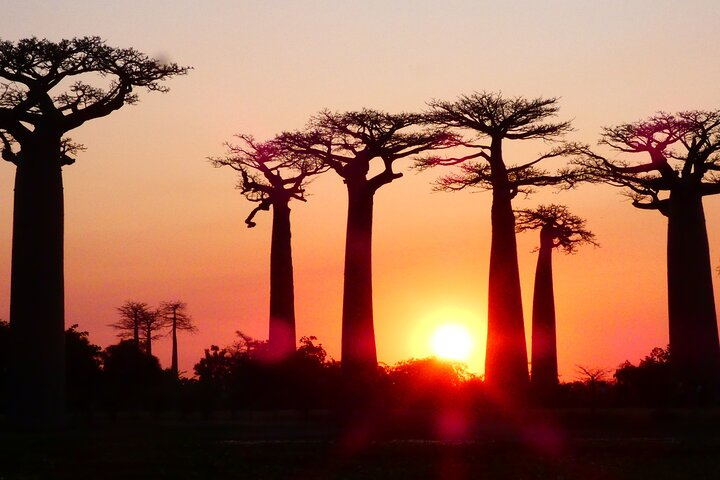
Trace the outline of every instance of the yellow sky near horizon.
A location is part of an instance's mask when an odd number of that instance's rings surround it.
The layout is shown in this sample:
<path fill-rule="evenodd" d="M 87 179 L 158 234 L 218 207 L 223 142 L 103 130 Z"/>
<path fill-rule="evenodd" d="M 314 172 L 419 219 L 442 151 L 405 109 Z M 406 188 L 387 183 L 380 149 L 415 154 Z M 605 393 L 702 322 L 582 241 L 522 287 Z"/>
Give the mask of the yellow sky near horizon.
<path fill-rule="evenodd" d="M 283 130 L 301 128 L 310 115 L 323 108 L 338 110 L 376 108 L 393 112 L 419 110 L 432 98 L 448 99 L 477 90 L 501 91 L 510 96 L 560 96 L 560 119 L 572 119 L 575 130 L 567 138 L 595 144 L 602 126 L 640 119 L 658 110 L 720 109 L 720 66 L 713 53 L 720 42 L 719 5 L 712 1 L 512 1 L 244 1 L 14 2 L 0 0 L 0 37 L 9 41 L 33 35 L 55 39 L 97 34 L 115 46 L 129 46 L 194 68 L 187 76 L 169 81 L 169 94 L 142 94 L 140 103 L 83 126 L 70 135 L 88 147 L 64 173 L 66 201 L 66 324 L 78 323 L 103 347 L 117 340 L 108 325 L 116 320 L 115 307 L 130 299 L 152 303 L 178 298 L 187 302 L 201 332 L 181 339 L 181 369 L 189 371 L 210 344 L 230 345 L 237 329 L 260 339 L 267 336 L 270 215 L 258 216 L 256 229 L 246 229 L 243 221 L 252 206 L 233 188 L 236 180 L 230 169 L 213 169 L 205 158 L 223 153 L 223 143 L 240 131 L 263 139 Z M 487 298 L 490 196 L 485 193 L 432 193 L 432 181 L 440 172 L 411 173 L 404 164 L 405 177 L 379 190 L 375 204 L 374 279 L 376 335 L 380 360 L 388 363 L 429 354 L 430 330 L 444 320 L 465 323 L 476 337 L 470 370 L 482 370 Z M 575 377 L 576 365 L 613 368 L 626 359 L 634 361 L 667 342 L 665 271 L 665 221 L 658 213 L 637 211 L 611 187 L 584 186 L 569 192 L 544 191 L 515 203 L 520 209 L 551 202 L 567 204 L 572 212 L 587 219 L 602 248 L 583 247 L 576 255 L 554 255 L 560 372 L 564 381 Z M 342 270 L 346 199 L 341 181 L 330 172 L 312 183 L 308 204 L 294 204 L 292 216 L 299 335 L 314 335 L 339 359 Z M 13 166 L 4 162 L 0 168 L 0 316 L 8 318 Z M 537 234 L 518 235 L 526 327 L 529 332 Z M 705 201 L 713 263 L 718 263 L 720 199 Z M 519 162 L 545 147 L 536 144 L 509 149 Z M 169 364 L 169 341 L 161 340 L 155 350 L 165 366 Z"/>

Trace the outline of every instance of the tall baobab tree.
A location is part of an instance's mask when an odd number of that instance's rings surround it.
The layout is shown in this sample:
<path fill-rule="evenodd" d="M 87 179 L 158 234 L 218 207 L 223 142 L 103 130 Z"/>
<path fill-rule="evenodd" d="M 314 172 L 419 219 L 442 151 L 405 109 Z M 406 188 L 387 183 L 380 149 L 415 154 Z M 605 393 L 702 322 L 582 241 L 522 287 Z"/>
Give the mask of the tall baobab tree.
<path fill-rule="evenodd" d="M 534 209 L 516 210 L 516 231 L 521 232 L 536 229 L 540 229 L 540 241 L 534 287 L 532 318 L 531 359 L 531 386 L 536 394 L 543 396 L 551 393 L 558 383 L 558 372 L 555 307 L 552 266 L 552 251 L 557 248 L 568 254 L 574 253 L 579 245 L 589 243 L 597 246 L 593 235 L 585 226 L 585 220 L 570 213 L 565 206 L 552 204 Z"/>
<path fill-rule="evenodd" d="M 675 114 L 659 113 L 645 120 L 604 129 L 599 143 L 615 152 L 626 154 L 634 159 L 609 159 L 587 148 L 582 148 L 579 163 L 588 179 L 622 188 L 631 199 L 634 207 L 644 210 L 656 210 L 668 219 L 667 250 L 667 273 L 670 351 L 671 365 L 680 388 L 686 391 L 710 390 L 717 393 L 720 386 L 720 349 L 712 281 L 712 272 L 703 204 L 703 197 L 720 193 L 720 110 L 710 111 L 686 111 Z"/>
<path fill-rule="evenodd" d="M 178 358 L 178 347 L 177 334 L 178 330 L 193 333 L 198 331 L 192 320 L 192 318 L 187 312 L 187 303 L 177 300 L 172 301 L 162 302 L 159 310 L 166 320 L 166 324 L 170 329 L 172 345 L 171 372 L 176 379 L 179 375 Z"/>
<path fill-rule="evenodd" d="M 323 172 L 327 167 L 312 157 L 291 152 L 283 147 L 282 142 L 277 139 L 265 142 L 257 142 L 252 136 L 241 134 L 237 136 L 241 144 L 225 143 L 228 151 L 226 157 L 214 157 L 210 159 L 216 167 L 228 166 L 239 172 L 240 178 L 237 187 L 247 199 L 258 204 L 251 212 L 245 221 L 249 228 L 255 226 L 254 217 L 259 211 L 272 209 L 273 214 L 270 265 L 270 308 L 269 331 L 269 354 L 273 361 L 283 360 L 293 353 L 296 347 L 296 335 L 293 266 L 292 259 L 290 209 L 289 204 L 291 200 L 306 201 L 304 193 L 310 176 Z"/>
<path fill-rule="evenodd" d="M 139 87 L 151 91 L 167 92 L 162 82 L 172 76 L 186 73 L 187 68 L 154 60 L 135 50 L 108 47 L 99 37 L 85 37 L 53 42 L 32 37 L 15 42 L 0 41 L 0 137 L 3 147 L 2 158 L 16 165 L 12 251 L 10 318 L 12 340 L 11 361 L 10 415 L 19 423 L 46 423 L 60 421 L 64 410 L 64 346 L 63 208 L 62 167 L 72 164 L 78 147 L 64 137 L 66 133 L 93 119 L 106 116 L 125 105 L 138 103 L 138 95 L 132 90 Z M 27 351 L 37 352 L 28 357 Z"/>
<path fill-rule="evenodd" d="M 419 127 L 422 121 L 421 115 L 405 113 L 393 114 L 368 109 L 341 113 L 322 111 L 311 119 L 307 131 L 282 134 L 279 138 L 289 148 L 295 152 L 315 157 L 341 177 L 346 187 L 348 196 L 348 209 L 345 253 L 342 322 L 341 359 L 343 370 L 353 375 L 375 370 L 377 361 L 373 318 L 371 252 L 374 197 L 379 188 L 401 177 L 402 173 L 394 171 L 395 164 L 399 160 L 417 155 L 425 151 L 446 148 L 454 144 L 455 137 L 441 128 L 423 129 Z M 382 168 L 376 173 L 370 172 L 374 159 Z"/>
<path fill-rule="evenodd" d="M 553 173 L 540 167 L 541 162 L 566 155 L 567 148 L 560 146 L 516 165 L 506 162 L 503 149 L 507 141 L 522 140 L 558 141 L 571 129 L 570 122 L 552 122 L 559 109 L 556 98 L 505 98 L 501 94 L 484 92 L 461 96 L 455 101 L 431 101 L 427 120 L 433 124 L 458 130 L 470 136 L 464 145 L 472 151 L 465 156 L 450 158 L 425 158 L 418 164 L 420 168 L 441 165 L 458 165 L 460 170 L 438 179 L 437 189 L 450 191 L 471 188 L 492 191 L 491 223 L 492 227 L 489 277 L 488 322 L 485 375 L 486 381 L 498 394 L 505 394 L 511 397 L 524 394 L 528 385 L 527 346 L 526 348 L 512 199 L 519 193 L 530 194 L 534 187 L 563 183 L 571 174 L 568 169 L 558 169 Z"/>

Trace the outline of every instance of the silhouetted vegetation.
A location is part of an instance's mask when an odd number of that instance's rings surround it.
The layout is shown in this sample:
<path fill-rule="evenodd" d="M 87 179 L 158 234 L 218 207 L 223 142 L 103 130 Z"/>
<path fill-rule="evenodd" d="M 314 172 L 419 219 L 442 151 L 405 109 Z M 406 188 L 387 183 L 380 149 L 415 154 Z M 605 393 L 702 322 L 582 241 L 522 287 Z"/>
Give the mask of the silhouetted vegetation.
<path fill-rule="evenodd" d="M 56 42 L 32 37 L 13 42 L 0 40 L 0 140 L 2 144 L 2 158 L 16 165 L 14 197 L 10 311 L 11 345 L 10 379 L 11 404 L 10 413 L 18 424 L 58 424 L 63 418 L 65 375 L 63 346 L 64 316 L 63 239 L 64 211 L 62 168 L 75 162 L 73 155 L 84 148 L 67 137 L 66 133 L 94 119 L 106 116 L 126 105 L 138 103 L 136 88 L 165 93 L 164 81 L 172 76 L 187 73 L 187 68 L 154 60 L 135 50 L 109 47 L 98 37 L 86 37 Z M 36 354 L 28 358 L 28 351 Z"/>
<path fill-rule="evenodd" d="M 259 211 L 272 209 L 273 214 L 270 264 L 269 352 L 279 360 L 291 355 L 296 345 L 294 284 L 292 259 L 290 213 L 289 203 L 293 199 L 306 202 L 304 193 L 309 177 L 325 171 L 328 167 L 312 156 L 290 151 L 279 138 L 264 142 L 258 142 L 252 136 L 239 134 L 237 138 L 242 142 L 238 145 L 226 143 L 228 151 L 226 157 L 215 157 L 210 159 L 215 167 L 228 166 L 240 173 L 238 188 L 247 199 L 258 204 L 245 221 L 249 228 L 255 226 L 254 217 Z"/>
<path fill-rule="evenodd" d="M 424 159 L 417 165 L 421 168 L 458 165 L 459 171 L 442 177 L 437 181 L 437 189 L 451 191 L 469 188 L 492 191 L 491 225 L 492 229 L 490 259 L 488 309 L 488 333 L 486 355 L 486 380 L 495 387 L 498 394 L 507 398 L 522 398 L 527 391 L 528 381 L 528 360 L 525 336 L 512 200 L 520 193 L 529 194 L 538 186 L 555 185 L 569 181 L 573 174 L 566 168 L 557 168 L 553 174 L 541 166 L 541 162 L 565 156 L 572 150 L 562 145 L 523 163 L 513 164 L 505 159 L 503 148 L 508 141 L 521 140 L 559 141 L 571 129 L 570 122 L 552 122 L 559 109 L 556 98 L 505 98 L 501 94 L 483 92 L 460 96 L 456 101 L 432 101 L 426 120 L 432 124 L 457 130 L 468 136 L 463 145 L 472 151 L 468 155 L 450 158 L 431 157 Z"/>
<path fill-rule="evenodd" d="M 238 339 L 233 345 L 223 348 L 214 345 L 205 350 L 205 355 L 194 367 L 199 390 L 203 399 L 203 408 L 239 409 L 248 408 L 260 409 L 273 408 L 330 408 L 337 397 L 339 370 L 337 363 L 328 359 L 322 344 L 315 344 L 316 337 L 301 337 L 299 348 L 281 362 L 272 356 L 267 342 L 255 340 L 238 331 Z"/>
<path fill-rule="evenodd" d="M 703 203 L 704 196 L 720 193 L 720 177 L 716 174 L 720 167 L 720 111 L 685 111 L 675 114 L 660 113 L 648 119 L 604 129 L 600 142 L 614 151 L 629 154 L 639 154 L 642 160 L 609 159 L 585 147 L 578 148 L 582 158 L 577 162 L 583 169 L 586 180 L 609 184 L 623 189 L 634 207 L 645 210 L 656 210 L 668 218 L 667 261 L 669 327 L 670 348 L 673 353 L 673 374 L 679 390 L 692 391 L 699 389 L 720 394 L 720 348 L 712 280 L 712 271 Z"/>
<path fill-rule="evenodd" d="M 178 331 L 184 331 L 193 334 L 197 332 L 197 328 L 194 324 L 191 317 L 187 311 L 187 303 L 178 300 L 163 302 L 160 307 L 159 312 L 165 319 L 166 326 L 170 329 L 170 333 L 172 340 L 171 365 L 170 370 L 172 375 L 177 378 L 179 374 L 178 359 L 178 342 L 177 335 Z"/>
<path fill-rule="evenodd" d="M 558 248 L 567 253 L 573 253 L 579 244 L 590 243 L 596 246 L 593 234 L 585 228 L 585 220 L 569 213 L 565 206 L 553 205 L 515 211 L 517 232 L 536 229 L 540 229 L 540 244 L 538 248 L 538 259 L 535 278 L 532 313 L 531 346 L 531 384 L 535 396 L 552 396 L 556 390 L 558 379 L 556 326 L 554 292 L 552 266 L 552 250 Z"/>
<path fill-rule="evenodd" d="M 378 189 L 403 176 L 394 169 L 398 161 L 416 156 L 423 152 L 446 148 L 456 144 L 456 138 L 443 128 L 421 129 L 423 117 L 414 113 L 391 114 L 375 110 L 365 109 L 361 111 L 338 113 L 322 111 L 311 119 L 305 131 L 281 134 L 278 138 L 284 147 L 297 154 L 313 157 L 342 178 L 348 193 L 348 208 L 345 252 L 341 352 L 343 368 L 351 377 L 372 376 L 377 367 L 377 360 L 373 314 L 372 277 L 372 254 L 373 201 Z M 381 170 L 377 173 L 371 173 L 371 163 L 380 162 Z"/>
<path fill-rule="evenodd" d="M 131 338 L 138 349 L 143 348 L 148 356 L 152 355 L 152 341 L 161 338 L 163 334 L 162 331 L 168 324 L 169 319 L 162 316 L 160 311 L 150 308 L 145 302 L 127 301 L 117 309 L 121 319 L 109 326 L 119 331 L 118 336 L 123 339 Z"/>

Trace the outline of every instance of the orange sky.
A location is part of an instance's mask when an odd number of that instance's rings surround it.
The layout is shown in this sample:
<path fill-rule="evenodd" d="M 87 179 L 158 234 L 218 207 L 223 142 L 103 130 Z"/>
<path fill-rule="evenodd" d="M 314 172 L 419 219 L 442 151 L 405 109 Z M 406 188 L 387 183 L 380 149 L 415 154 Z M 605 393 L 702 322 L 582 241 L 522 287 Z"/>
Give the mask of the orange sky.
<path fill-rule="evenodd" d="M 75 164 L 64 169 L 66 201 L 66 324 L 78 323 L 103 347 L 117 340 L 107 325 L 116 320 L 115 307 L 130 299 L 152 303 L 178 298 L 187 302 L 201 332 L 181 339 L 181 369 L 189 371 L 209 344 L 230 344 L 237 329 L 261 339 L 267 335 L 270 216 L 258 217 L 258 227 L 250 230 L 242 223 L 251 206 L 236 190 L 233 171 L 212 168 L 205 157 L 222 154 L 222 143 L 241 131 L 264 139 L 282 130 L 300 128 L 315 111 L 373 108 L 395 111 L 422 109 L 430 98 L 449 99 L 475 90 L 502 91 L 508 95 L 561 96 L 561 119 L 574 119 L 573 140 L 595 143 L 601 127 L 643 118 L 657 110 L 720 109 L 720 66 L 714 53 L 720 42 L 720 5 L 713 1 L 496 2 L 454 1 L 207 1 L 54 2 L 29 0 L 1 6 L 0 33 L 8 41 L 32 35 L 54 39 L 99 34 L 113 46 L 130 46 L 195 68 L 188 76 L 170 81 L 171 93 L 141 95 L 141 103 L 84 126 L 71 136 L 88 147 Z M 482 370 L 486 313 L 490 196 L 482 193 L 431 193 L 435 171 L 407 176 L 380 190 L 376 198 L 374 273 L 376 332 L 380 360 L 389 362 L 428 355 L 429 332 L 442 321 L 465 322 L 477 337 L 470 370 Z M 613 368 L 626 359 L 636 361 L 653 347 L 667 344 L 665 269 L 665 221 L 658 213 L 635 210 L 610 187 L 587 186 L 559 195 L 547 190 L 514 204 L 521 209 L 549 202 L 566 203 L 574 213 L 586 218 L 602 247 L 554 257 L 561 379 L 573 380 L 577 365 Z M 345 192 L 338 178 L 330 173 L 311 184 L 309 203 L 293 205 L 298 335 L 316 335 L 336 359 L 339 352 Z M 0 174 L 0 318 L 8 319 L 13 166 L 2 164 Z M 519 252 L 528 333 L 535 262 L 536 233 L 519 235 Z M 720 256 L 720 199 L 707 199 L 706 208 L 713 262 Z M 542 144 L 510 149 L 519 162 L 541 148 Z M 155 350 L 164 365 L 169 365 L 169 341 L 161 340 Z"/>

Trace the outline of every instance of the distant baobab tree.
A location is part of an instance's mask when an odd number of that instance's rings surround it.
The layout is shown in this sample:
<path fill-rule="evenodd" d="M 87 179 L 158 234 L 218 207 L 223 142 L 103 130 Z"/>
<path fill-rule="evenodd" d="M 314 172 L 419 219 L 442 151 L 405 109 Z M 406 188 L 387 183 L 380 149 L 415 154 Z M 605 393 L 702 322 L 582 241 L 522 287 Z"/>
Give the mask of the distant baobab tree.
<path fill-rule="evenodd" d="M 147 355 L 152 355 L 152 341 L 160 338 L 164 335 L 160 331 L 169 324 L 160 311 L 149 307 L 146 303 L 142 302 L 128 301 L 116 309 L 120 315 L 120 320 L 109 325 L 119 331 L 118 337 L 125 339 L 132 338 L 134 343 L 139 350 L 142 347 Z"/>
<path fill-rule="evenodd" d="M 717 393 L 720 383 L 720 350 L 714 296 L 712 286 L 712 271 L 703 204 L 703 197 L 720 193 L 720 110 L 710 111 L 686 111 L 675 114 L 659 113 L 647 119 L 604 129 L 599 143 L 615 151 L 642 157 L 641 161 L 611 160 L 585 147 L 580 149 L 581 158 L 577 163 L 583 168 L 587 179 L 623 188 L 635 208 L 646 210 L 656 210 L 668 218 L 667 257 L 669 329 L 671 366 L 682 389 L 686 391 L 710 390 Z"/>
<path fill-rule="evenodd" d="M 536 394 L 542 396 L 549 395 L 558 384 L 558 372 L 556 326 L 552 265 L 552 251 L 556 248 L 569 254 L 574 253 L 579 245 L 587 243 L 597 246 L 593 235 L 585 226 L 585 220 L 571 214 L 565 206 L 552 204 L 534 209 L 516 210 L 516 231 L 521 232 L 529 230 L 540 229 L 540 241 L 534 287 L 532 318 L 531 359 L 531 386 Z"/>
<path fill-rule="evenodd" d="M 143 326 L 143 317 L 150 314 L 150 309 L 147 303 L 132 301 L 127 301 L 116 309 L 120 316 L 119 320 L 109 325 L 118 331 L 118 337 L 125 339 L 132 338 L 136 348 L 140 349 L 140 332 Z"/>
<path fill-rule="evenodd" d="M 56 423 L 62 418 L 64 409 L 64 346 L 63 211 L 62 167 L 74 163 L 72 156 L 81 148 L 63 135 L 93 119 L 106 116 L 125 105 L 138 103 L 138 96 L 132 89 L 139 87 L 151 91 L 167 92 L 162 82 L 172 76 L 187 73 L 187 68 L 154 60 L 135 50 L 108 47 L 99 37 L 86 37 L 54 42 L 33 37 L 14 42 L 0 40 L 0 139 L 3 145 L 2 158 L 16 165 L 13 226 L 10 315 L 11 333 L 11 383 L 10 416 L 18 423 Z M 28 356 L 27 351 L 35 351 L 36 355 Z"/>
<path fill-rule="evenodd" d="M 176 379 L 179 375 L 178 358 L 178 347 L 177 334 L 178 330 L 193 333 L 198 331 L 192 320 L 192 318 L 187 312 L 187 303 L 177 300 L 172 301 L 162 302 L 160 309 L 161 315 L 164 317 L 166 325 L 170 328 L 170 332 L 172 340 L 171 372 Z"/>
<path fill-rule="evenodd" d="M 291 355 L 296 349 L 296 338 L 294 286 L 291 242 L 290 203 L 292 199 L 305 201 L 305 187 L 310 177 L 327 169 L 324 164 L 309 156 L 291 152 L 283 147 L 282 141 L 276 139 L 260 143 L 249 135 L 241 134 L 237 136 L 241 144 L 226 143 L 227 155 L 223 157 L 214 157 L 210 159 L 215 167 L 228 166 L 240 173 L 238 188 L 247 199 L 258 204 L 246 219 L 248 227 L 255 227 L 254 217 L 259 211 L 272 209 L 273 214 L 270 265 L 270 309 L 269 332 L 269 354 L 272 360 L 282 360 Z"/>
<path fill-rule="evenodd" d="M 359 111 L 337 113 L 322 111 L 311 119 L 307 131 L 281 134 L 279 140 L 297 153 L 314 156 L 342 178 L 348 192 L 348 210 L 345 255 L 342 321 L 341 362 L 343 370 L 353 375 L 375 370 L 377 361 L 373 316 L 371 253 L 374 197 L 379 188 L 401 177 L 402 173 L 394 171 L 395 164 L 399 160 L 417 155 L 425 151 L 449 147 L 454 143 L 454 137 L 441 128 L 421 129 L 422 116 L 408 113 L 393 114 L 367 109 Z M 376 173 L 369 173 L 374 159 L 380 163 L 381 169 Z"/>
<path fill-rule="evenodd" d="M 534 187 L 561 184 L 571 175 L 569 169 L 557 169 L 552 173 L 540 167 L 541 162 L 566 155 L 568 149 L 561 146 L 518 164 L 509 163 L 505 158 L 503 148 L 506 141 L 527 140 L 558 141 L 571 129 L 570 122 L 552 122 L 547 120 L 556 116 L 559 109 L 556 98 L 507 98 L 498 93 L 483 92 L 460 96 L 456 101 L 432 101 L 426 118 L 429 123 L 461 131 L 471 137 L 463 144 L 472 151 L 468 155 L 451 158 L 425 158 L 417 165 L 421 168 L 442 165 L 458 165 L 460 170 L 440 178 L 436 187 L 441 190 L 452 191 L 468 188 L 492 191 L 491 227 L 491 242 L 488 303 L 488 328 L 485 375 L 486 382 L 498 394 L 514 397 L 524 394 L 528 386 L 528 370 L 515 229 L 512 201 L 518 193 L 529 194 Z"/>

